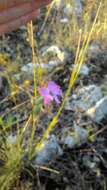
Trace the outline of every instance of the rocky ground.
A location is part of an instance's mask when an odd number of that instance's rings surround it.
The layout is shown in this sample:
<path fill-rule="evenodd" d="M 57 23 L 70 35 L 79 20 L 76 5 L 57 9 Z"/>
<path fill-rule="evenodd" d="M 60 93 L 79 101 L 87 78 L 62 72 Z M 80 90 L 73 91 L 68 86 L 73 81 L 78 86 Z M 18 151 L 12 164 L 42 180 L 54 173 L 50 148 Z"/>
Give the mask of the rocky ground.
<path fill-rule="evenodd" d="M 107 190 L 107 181 L 106 177 L 107 173 L 107 116 L 107 49 L 97 42 L 92 42 L 89 46 L 87 54 L 87 58 L 82 67 L 78 78 L 65 105 L 58 122 L 47 141 L 46 139 L 44 149 L 32 160 L 32 165 L 26 164 L 26 171 L 22 171 L 20 180 L 15 185 L 12 190 L 23 189 L 34 190 L 38 189 L 55 190 Z M 27 120 L 31 107 L 29 103 L 29 99 L 25 92 L 26 88 L 25 81 L 28 80 L 30 81 L 29 89 L 32 90 L 33 86 L 33 65 L 31 59 L 31 50 L 28 41 L 25 27 L 23 27 L 17 31 L 0 38 L 0 114 L 6 122 L 12 116 L 12 131 L 8 137 L 8 143 L 15 143 L 16 118 L 19 118 L 20 127 Z M 39 54 L 43 57 L 48 57 L 46 61 L 48 60 L 47 64 L 42 63 L 42 67 L 44 72 L 44 77 L 50 79 L 50 78 L 60 85 L 64 94 L 67 88 L 70 75 L 73 68 L 74 58 L 73 50 L 68 52 L 60 48 L 55 44 L 44 46 L 39 43 Z M 52 110 L 52 114 L 44 113 L 41 115 L 41 119 L 38 125 L 38 129 L 37 133 L 40 134 L 44 131 L 48 123 L 56 113 L 57 108 L 55 105 Z M 10 91 L 14 92 L 16 89 L 16 85 L 25 85 L 25 91 L 19 93 L 13 100 L 10 96 Z M 34 30 L 39 41 L 38 33 L 39 25 L 37 30 L 34 26 Z M 79 12 L 76 8 L 77 14 L 81 14 L 81 6 L 79 6 Z M 66 14 L 70 11 L 70 7 L 64 9 Z M 10 89 L 10 83 L 12 83 L 12 89 Z M 18 110 L 16 105 L 20 105 Z M 46 169 L 46 168 L 50 168 L 54 171 Z M 25 157 L 26 163 L 27 163 L 27 159 Z M 42 16 L 40 20 L 41 22 Z M 38 68 L 39 70 L 39 63 Z"/>

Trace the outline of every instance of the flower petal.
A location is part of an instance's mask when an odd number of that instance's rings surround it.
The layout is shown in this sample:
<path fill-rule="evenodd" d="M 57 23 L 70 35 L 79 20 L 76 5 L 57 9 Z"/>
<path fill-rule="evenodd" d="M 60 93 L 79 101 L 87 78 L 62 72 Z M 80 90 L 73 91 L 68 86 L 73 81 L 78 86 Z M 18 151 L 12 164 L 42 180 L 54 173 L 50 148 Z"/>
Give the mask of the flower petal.
<path fill-rule="evenodd" d="M 48 95 L 49 95 L 49 90 L 46 88 L 42 87 L 40 88 L 39 86 L 38 90 L 39 94 L 44 97 Z"/>
<path fill-rule="evenodd" d="M 54 95 L 62 95 L 62 91 L 59 85 L 58 85 L 53 81 L 49 81 L 48 84 L 48 90 Z"/>
<path fill-rule="evenodd" d="M 46 96 L 44 98 L 44 103 L 45 105 L 49 105 L 53 100 L 53 97 L 50 95 Z"/>
<path fill-rule="evenodd" d="M 57 104 L 60 104 L 60 102 L 57 96 L 54 96 L 54 99 Z"/>
<path fill-rule="evenodd" d="M 54 99 L 57 104 L 60 104 L 59 98 L 58 97 L 62 96 L 62 91 L 59 85 L 58 85 L 53 81 L 49 81 L 48 84 L 47 88 L 45 87 L 39 87 L 38 90 L 39 94 L 44 98 L 44 103 L 45 105 L 49 105 Z"/>
<path fill-rule="evenodd" d="M 53 96 L 50 94 L 48 89 L 43 87 L 40 88 L 39 86 L 38 90 L 39 94 L 44 98 L 44 103 L 45 105 L 49 105 L 53 100 Z"/>

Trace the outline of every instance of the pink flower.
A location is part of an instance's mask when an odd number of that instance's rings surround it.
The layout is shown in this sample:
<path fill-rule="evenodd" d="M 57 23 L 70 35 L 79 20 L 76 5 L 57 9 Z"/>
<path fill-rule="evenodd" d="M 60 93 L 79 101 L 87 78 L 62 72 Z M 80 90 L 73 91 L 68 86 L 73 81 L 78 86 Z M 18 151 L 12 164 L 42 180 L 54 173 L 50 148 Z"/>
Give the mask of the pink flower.
<path fill-rule="evenodd" d="M 45 105 L 49 105 L 54 99 L 57 104 L 61 103 L 60 102 L 59 97 L 62 96 L 62 91 L 59 85 L 58 85 L 53 81 L 49 81 L 47 87 L 39 87 L 38 90 L 40 95 L 44 97 L 44 103 Z"/>

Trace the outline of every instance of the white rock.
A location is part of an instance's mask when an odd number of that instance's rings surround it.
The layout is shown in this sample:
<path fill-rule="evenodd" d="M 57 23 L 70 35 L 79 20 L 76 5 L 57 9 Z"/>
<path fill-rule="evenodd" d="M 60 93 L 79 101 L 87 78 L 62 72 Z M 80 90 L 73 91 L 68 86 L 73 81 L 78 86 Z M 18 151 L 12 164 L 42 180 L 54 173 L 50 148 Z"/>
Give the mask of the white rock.
<path fill-rule="evenodd" d="M 69 19 L 67 18 L 62 18 L 64 19 L 60 19 L 60 23 L 64 24 L 68 24 L 69 23 Z"/>
<path fill-rule="evenodd" d="M 99 123 L 104 119 L 106 118 L 107 114 L 107 96 L 104 97 L 100 100 L 97 102 L 95 106 L 89 109 L 88 110 L 86 113 L 91 119 L 97 123 Z"/>
<path fill-rule="evenodd" d="M 63 62 L 65 58 L 66 54 L 65 52 L 61 51 L 59 47 L 55 45 L 52 45 L 52 46 L 44 48 L 44 52 L 42 49 L 43 53 L 42 51 L 42 56 L 50 55 L 51 53 L 52 56 L 56 56 L 59 60 Z"/>
<path fill-rule="evenodd" d="M 15 144 L 17 139 L 17 136 L 15 135 L 10 134 L 7 138 L 7 143 L 11 144 Z"/>

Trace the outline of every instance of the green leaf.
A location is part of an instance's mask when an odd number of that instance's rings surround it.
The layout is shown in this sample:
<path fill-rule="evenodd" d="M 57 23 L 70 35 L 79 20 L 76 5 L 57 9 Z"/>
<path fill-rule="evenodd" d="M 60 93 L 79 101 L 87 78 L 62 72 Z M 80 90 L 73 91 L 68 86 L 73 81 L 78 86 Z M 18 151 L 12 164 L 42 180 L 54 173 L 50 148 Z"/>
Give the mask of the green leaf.
<path fill-rule="evenodd" d="M 44 98 L 41 96 L 35 100 L 34 101 L 34 105 L 44 104 L 43 103 Z"/>
<path fill-rule="evenodd" d="M 35 106 L 34 110 L 33 110 L 35 114 L 39 114 L 41 110 L 42 106 L 42 104 L 37 105 L 39 106 Z"/>

